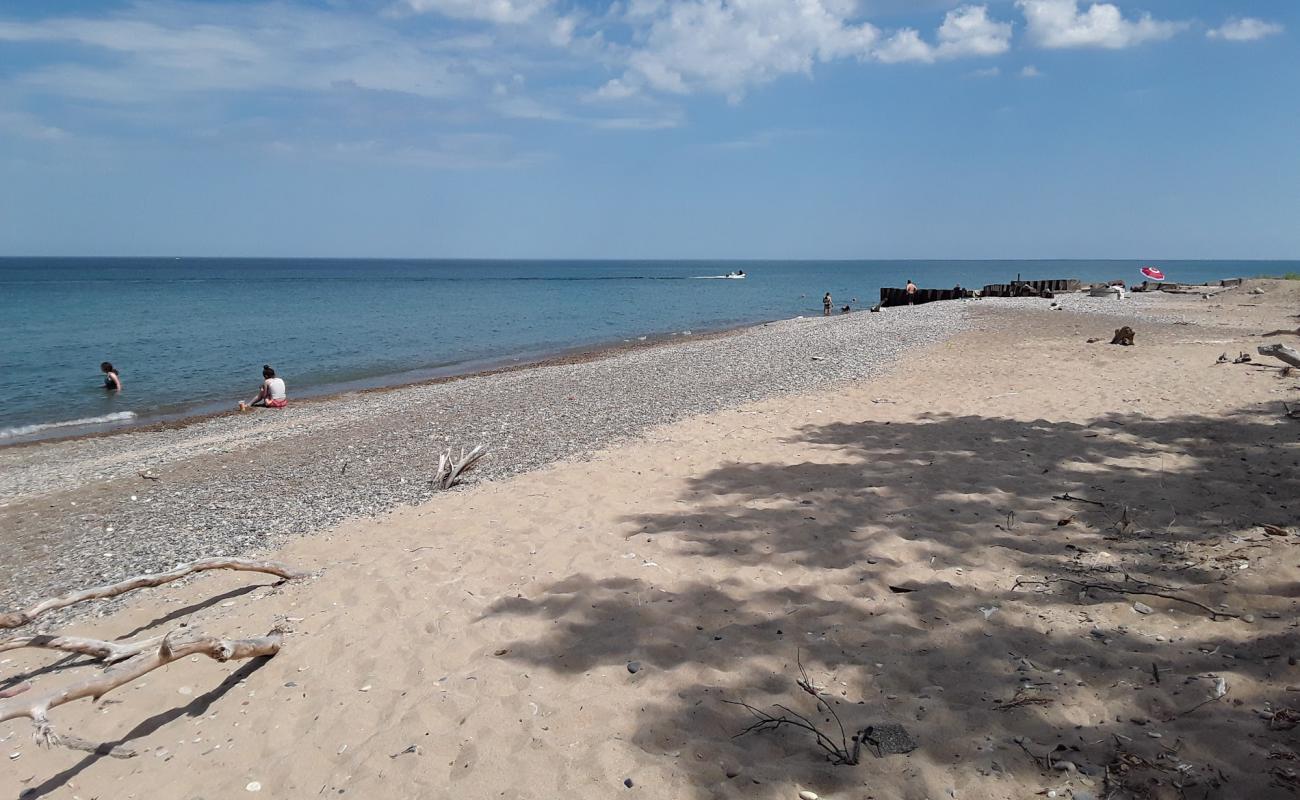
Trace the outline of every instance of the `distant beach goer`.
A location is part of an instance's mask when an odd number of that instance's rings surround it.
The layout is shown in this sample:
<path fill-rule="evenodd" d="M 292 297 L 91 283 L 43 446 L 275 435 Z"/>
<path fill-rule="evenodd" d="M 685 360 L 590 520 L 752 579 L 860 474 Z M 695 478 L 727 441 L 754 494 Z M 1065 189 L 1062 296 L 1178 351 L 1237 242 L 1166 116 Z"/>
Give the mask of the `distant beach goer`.
<path fill-rule="evenodd" d="M 908 305 L 913 305 L 914 303 L 915 296 L 918 290 L 916 285 L 909 279 L 906 284 L 905 291 L 907 295 L 907 299 Z"/>
<path fill-rule="evenodd" d="M 828 291 L 824 296 L 823 300 L 824 312 L 824 316 L 830 316 L 833 303 L 831 294 Z"/>
<path fill-rule="evenodd" d="M 241 401 L 238 408 L 242 411 L 250 407 L 262 407 L 280 409 L 286 408 L 287 402 L 287 396 L 285 383 L 283 379 L 276 376 L 275 370 L 268 365 L 264 365 L 262 373 L 264 380 L 255 399 L 247 403 Z"/>
<path fill-rule="evenodd" d="M 100 367 L 104 375 L 104 388 L 109 391 L 120 391 L 122 387 L 121 379 L 117 371 L 110 362 L 105 361 L 101 363 Z"/>

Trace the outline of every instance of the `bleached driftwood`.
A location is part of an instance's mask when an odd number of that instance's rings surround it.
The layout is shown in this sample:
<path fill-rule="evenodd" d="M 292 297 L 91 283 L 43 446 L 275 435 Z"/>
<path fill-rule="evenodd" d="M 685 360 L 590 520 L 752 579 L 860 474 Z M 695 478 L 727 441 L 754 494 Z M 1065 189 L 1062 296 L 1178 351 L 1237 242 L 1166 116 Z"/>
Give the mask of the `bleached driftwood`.
<path fill-rule="evenodd" d="M 35 634 L 0 639 L 0 652 L 22 648 L 35 648 L 55 650 L 86 655 L 109 664 L 121 661 L 158 646 L 162 640 L 160 636 L 132 642 L 114 642 L 78 637 L 47 634 Z"/>
<path fill-rule="evenodd" d="M 305 574 L 279 562 L 220 557 L 199 560 L 180 565 L 171 571 L 140 576 L 112 584 L 85 590 L 60 597 L 45 599 L 24 610 L 0 614 L 0 629 L 13 629 L 29 623 L 44 613 L 90 600 L 110 598 L 138 589 L 160 586 L 197 572 L 221 569 L 258 572 L 275 575 L 287 579 L 302 578 Z"/>
<path fill-rule="evenodd" d="M 1265 346 L 1259 346 L 1256 351 L 1261 355 L 1268 356 L 1276 358 L 1293 367 L 1300 367 L 1300 352 L 1294 349 L 1281 344 L 1273 344 Z"/>
<path fill-rule="evenodd" d="M 220 662 L 275 655 L 280 649 L 283 633 L 277 629 L 261 637 L 233 640 L 207 636 L 178 629 L 166 635 L 154 652 L 137 656 L 108 669 L 96 676 L 63 688 L 37 694 L 14 697 L 0 702 L 0 722 L 26 717 L 35 725 L 35 738 L 39 744 L 50 745 L 60 742 L 48 719 L 49 711 L 61 705 L 87 697 L 97 700 L 107 693 L 172 662 L 193 655 L 203 655 Z"/>
<path fill-rule="evenodd" d="M 450 449 L 440 455 L 438 468 L 432 481 L 436 488 L 445 490 L 450 488 L 458 483 L 461 475 L 470 471 L 487 452 L 483 445 L 477 445 L 468 453 L 462 448 L 459 458 L 453 458 Z"/>

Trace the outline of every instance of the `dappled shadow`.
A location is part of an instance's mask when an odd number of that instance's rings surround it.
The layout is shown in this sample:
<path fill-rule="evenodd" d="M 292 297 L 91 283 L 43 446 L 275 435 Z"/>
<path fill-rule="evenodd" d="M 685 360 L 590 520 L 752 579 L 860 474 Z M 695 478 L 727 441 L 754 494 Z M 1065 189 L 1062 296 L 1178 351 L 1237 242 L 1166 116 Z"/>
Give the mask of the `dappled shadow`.
<path fill-rule="evenodd" d="M 1300 514 L 1300 427 L 1250 410 L 1226 418 L 1109 416 L 1086 425 L 938 414 L 910 422 L 808 425 L 792 443 L 807 454 L 801 463 L 733 463 L 690 480 L 677 511 L 636 516 L 637 535 L 671 537 L 672 552 L 700 564 L 706 575 L 686 582 L 571 575 L 534 596 L 501 601 L 486 612 L 551 622 L 537 639 L 510 643 L 509 658 L 570 674 L 637 660 L 639 686 L 652 692 L 660 672 L 673 671 L 674 692 L 647 701 L 629 737 L 637 746 L 686 772 L 699 797 L 784 797 L 789 783 L 878 797 L 997 796 L 1024 796 L 1069 779 L 1103 797 L 1104 770 L 1122 749 L 1152 766 L 1133 769 L 1124 796 L 1263 797 L 1281 793 L 1269 749 L 1297 745 L 1293 732 L 1271 731 L 1258 713 L 1263 701 L 1284 704 L 1283 681 L 1298 683 L 1296 630 L 1275 625 L 1252 637 L 1250 626 L 1170 599 L 1132 596 L 1117 610 L 1115 594 L 1050 583 L 1015 586 L 1015 576 L 1149 582 L 1228 613 L 1274 608 L 1291 613 L 1295 584 L 1262 583 L 1241 566 L 1288 554 L 1291 537 L 1267 536 L 1256 524 L 1294 525 Z M 815 713 L 794 683 L 798 653 L 850 728 L 891 721 L 905 724 L 921 745 L 914 753 L 842 768 L 828 766 L 805 735 L 789 731 L 731 740 L 749 721 L 726 697 L 765 707 L 781 702 Z M 1153 634 L 1128 605 L 1138 598 L 1196 635 L 1176 642 Z M 1086 775 L 1045 770 L 1038 757 L 1057 746 Z M 1216 675 L 1229 675 L 1230 695 L 1204 707 Z"/>
<path fill-rule="evenodd" d="M 1300 513 L 1300 457 L 1295 446 L 1300 428 L 1254 412 L 1241 412 L 1229 421 L 1192 416 L 1167 420 L 1113 416 L 1086 425 L 938 415 L 913 423 L 863 423 L 805 427 L 800 439 L 834 453 L 835 463 L 732 464 L 689 481 L 692 493 L 712 497 L 680 513 L 642 515 L 634 519 L 646 534 L 669 533 L 692 544 L 694 554 L 748 564 L 784 563 L 831 570 L 854 568 L 878 549 L 880 533 L 891 532 L 952 565 L 980 565 L 984 547 L 1015 550 L 1022 566 L 1053 566 L 1064 545 L 1116 548 L 1144 561 L 1139 566 L 1165 570 L 1176 568 L 1153 558 L 1162 552 L 1216 539 L 1262 522 L 1287 525 Z M 1177 565 L 1188 580 L 1217 574 L 1214 565 L 1193 566 Z M 1130 536 L 1116 536 L 1126 507 L 1133 524 Z M 1056 500 L 1067 494 L 1101 504 Z"/>

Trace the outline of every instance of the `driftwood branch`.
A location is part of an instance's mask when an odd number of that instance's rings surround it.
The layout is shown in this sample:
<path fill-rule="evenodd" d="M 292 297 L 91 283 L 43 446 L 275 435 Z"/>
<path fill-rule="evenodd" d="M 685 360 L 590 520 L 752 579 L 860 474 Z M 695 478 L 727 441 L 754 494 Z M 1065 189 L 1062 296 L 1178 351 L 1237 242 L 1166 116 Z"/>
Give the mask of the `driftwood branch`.
<path fill-rule="evenodd" d="M 31 684 L 25 681 L 4 689 L 0 689 L 0 699 L 10 698 L 27 691 L 31 688 Z"/>
<path fill-rule="evenodd" d="M 60 597 L 45 599 L 21 611 L 0 614 L 0 629 L 11 629 L 25 625 L 45 613 L 91 600 L 110 598 L 141 588 L 157 587 L 197 572 L 222 569 L 267 573 L 286 579 L 302 578 L 305 574 L 278 562 L 219 557 L 199 560 L 180 565 L 171 571 L 140 576 L 116 583 L 85 590 Z"/>
<path fill-rule="evenodd" d="M 107 693 L 172 662 L 193 655 L 203 655 L 220 662 L 276 655 L 282 643 L 282 632 L 277 629 L 262 637 L 234 640 L 207 636 L 178 629 L 165 636 L 154 652 L 140 655 L 81 682 L 59 689 L 30 696 L 13 697 L 0 702 L 0 722 L 26 717 L 36 726 L 35 736 L 38 743 L 48 745 L 60 742 L 48 719 L 49 711 L 61 705 L 87 697 L 97 700 Z"/>
<path fill-rule="evenodd" d="M 488 453 L 484 446 L 478 445 L 468 452 L 462 448 L 458 458 L 454 458 L 450 449 L 440 454 L 438 467 L 432 482 L 439 489 L 446 490 L 459 483 L 461 476 L 475 467 L 480 459 Z"/>
<path fill-rule="evenodd" d="M 125 660 L 157 646 L 162 640 L 162 636 L 131 642 L 112 642 L 86 638 L 48 634 L 35 634 L 0 639 L 0 652 L 22 648 L 35 648 L 55 650 L 86 655 L 109 664 Z"/>
<path fill-rule="evenodd" d="M 1013 591 L 1027 585 L 1048 585 L 1059 582 L 1074 585 L 1085 591 L 1095 589 L 1125 595 L 1157 597 L 1194 606 L 1208 613 L 1212 619 L 1225 618 L 1240 618 L 1241 615 L 1223 611 L 1209 606 L 1198 601 L 1168 592 L 1151 590 L 1159 587 L 1149 584 L 1138 586 L 1123 586 L 1107 583 L 1083 581 L 1062 577 L 1043 580 L 1034 580 L 1018 578 L 1012 588 Z"/>
<path fill-rule="evenodd" d="M 1282 361 L 1287 364 L 1293 367 L 1300 367 L 1300 352 L 1294 349 L 1281 344 L 1274 344 L 1265 346 L 1259 346 L 1256 351 L 1261 355 L 1272 357 Z"/>

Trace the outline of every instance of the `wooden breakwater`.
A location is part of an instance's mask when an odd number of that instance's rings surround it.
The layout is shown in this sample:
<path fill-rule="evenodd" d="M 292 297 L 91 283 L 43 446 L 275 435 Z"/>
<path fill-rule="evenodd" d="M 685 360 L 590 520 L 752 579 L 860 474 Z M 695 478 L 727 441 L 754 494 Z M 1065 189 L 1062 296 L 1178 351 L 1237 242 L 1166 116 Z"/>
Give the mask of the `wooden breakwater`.
<path fill-rule="evenodd" d="M 973 291 L 955 288 L 953 289 L 918 289 L 912 297 L 912 304 L 917 305 L 937 301 L 969 298 L 973 296 Z M 882 287 L 880 291 L 880 302 L 882 306 L 896 306 L 909 304 L 906 289 Z"/>
<path fill-rule="evenodd" d="M 1055 279 L 1057 280 L 1016 281 L 1006 284 L 995 284 L 987 285 L 980 291 L 983 297 L 1028 297 L 1039 296 L 1046 292 L 1059 292 L 1078 291 L 1082 286 L 1081 280 L 1073 279 Z"/>
<path fill-rule="evenodd" d="M 1069 291 L 1077 291 L 1082 285 L 1078 279 L 1060 279 L 1056 280 L 1021 281 L 1017 280 L 1007 284 L 993 284 L 984 286 L 979 294 L 985 297 L 1034 297 L 1049 293 Z M 917 289 L 911 300 L 913 305 L 939 301 L 971 298 L 976 294 L 973 290 L 956 287 L 952 289 Z M 880 302 L 882 306 L 892 306 L 907 305 L 910 300 L 905 288 L 882 287 L 880 291 Z"/>

